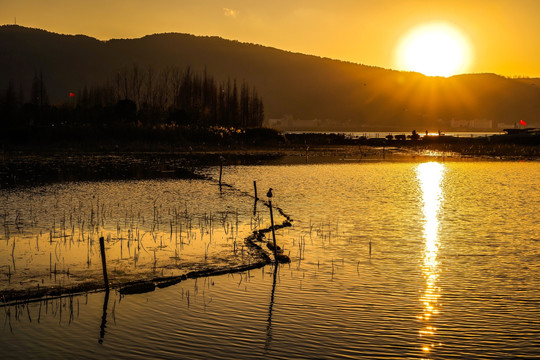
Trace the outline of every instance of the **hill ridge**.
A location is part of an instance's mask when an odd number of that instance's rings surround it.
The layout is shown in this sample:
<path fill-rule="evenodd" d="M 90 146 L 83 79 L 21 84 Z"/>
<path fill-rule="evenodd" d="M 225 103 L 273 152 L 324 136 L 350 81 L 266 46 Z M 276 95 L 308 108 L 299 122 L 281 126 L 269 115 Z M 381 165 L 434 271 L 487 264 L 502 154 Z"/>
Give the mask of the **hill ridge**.
<path fill-rule="evenodd" d="M 495 129 L 513 124 L 523 118 L 534 126 L 540 126 L 540 78 L 513 79 L 490 73 L 457 75 L 448 78 L 430 77 L 414 72 L 406 72 L 283 50 L 273 47 L 225 39 L 217 36 L 204 36 L 173 32 L 150 34 L 139 38 L 99 40 L 85 35 L 67 35 L 16 25 L 2 25 L 0 30 L 0 92 L 11 80 L 28 95 L 35 72 L 42 71 L 52 103 L 65 101 L 68 93 L 106 80 L 122 69 L 138 64 L 142 68 L 151 67 L 156 70 L 167 68 L 191 66 L 195 72 L 207 71 L 221 81 L 231 78 L 250 82 L 263 98 L 267 120 L 275 119 L 272 124 L 278 127 L 348 131 L 370 129 L 395 129 L 428 128 L 432 130 L 471 129 Z"/>

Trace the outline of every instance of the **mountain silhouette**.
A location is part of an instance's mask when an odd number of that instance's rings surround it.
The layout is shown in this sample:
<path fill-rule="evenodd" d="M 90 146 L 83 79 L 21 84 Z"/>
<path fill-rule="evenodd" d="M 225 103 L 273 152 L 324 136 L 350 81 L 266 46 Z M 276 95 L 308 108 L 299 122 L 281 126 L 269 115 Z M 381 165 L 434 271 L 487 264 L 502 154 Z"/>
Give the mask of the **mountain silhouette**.
<path fill-rule="evenodd" d="M 140 68 L 158 69 L 190 66 L 193 71 L 210 73 L 219 81 L 230 79 L 247 80 L 263 98 L 266 119 L 289 119 L 281 122 L 270 121 L 270 125 L 344 131 L 378 129 L 383 130 L 436 129 L 495 129 L 524 120 L 531 126 L 540 126 L 540 79 L 513 79 L 491 74 L 472 74 L 449 77 L 428 77 L 418 73 L 398 71 L 290 52 L 264 46 L 227 40 L 217 37 L 206 37 L 175 33 L 155 34 L 136 39 L 117 39 L 102 41 L 83 35 L 64 35 L 13 25 L 5 25 L 0 27 L 0 91 L 5 91 L 10 81 L 28 99 L 31 85 L 36 73 L 41 72 L 51 104 L 66 101 L 70 92 L 77 92 L 85 86 L 94 86 L 112 78 L 116 73 L 136 64 Z"/>

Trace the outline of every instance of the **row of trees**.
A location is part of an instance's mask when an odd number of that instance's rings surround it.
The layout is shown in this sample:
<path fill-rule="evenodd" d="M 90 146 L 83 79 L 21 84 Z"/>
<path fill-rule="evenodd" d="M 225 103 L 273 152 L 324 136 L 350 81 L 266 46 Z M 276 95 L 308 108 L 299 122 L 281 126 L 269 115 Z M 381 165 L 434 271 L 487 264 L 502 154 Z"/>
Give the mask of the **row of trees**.
<path fill-rule="evenodd" d="M 22 86 L 17 91 L 13 80 L 9 81 L 4 92 L 0 93 L 0 124 L 1 128 L 19 127 L 26 124 L 32 123 L 32 120 L 40 110 L 45 111 L 50 109 L 47 91 L 44 85 L 43 76 L 41 72 L 38 74 L 36 73 L 32 82 L 30 94 L 30 101 L 26 102 Z"/>
<path fill-rule="evenodd" d="M 189 67 L 184 69 L 170 68 L 157 71 L 151 68 L 141 69 L 136 65 L 120 71 L 113 77 L 101 84 L 89 86 L 69 94 L 69 100 L 52 106 L 49 103 L 45 84 L 41 73 L 35 75 L 31 90 L 30 101 L 25 102 L 22 91 L 16 92 L 14 82 L 9 83 L 6 90 L 0 96 L 0 119 L 2 127 L 41 126 L 67 126 L 76 127 L 99 126 L 138 126 L 147 127 L 182 126 L 209 127 L 213 126 L 241 128 L 261 127 L 264 116 L 263 101 L 256 91 L 245 82 L 239 85 L 236 80 L 229 80 L 223 83 L 219 83 L 205 71 L 201 74 L 193 72 Z"/>

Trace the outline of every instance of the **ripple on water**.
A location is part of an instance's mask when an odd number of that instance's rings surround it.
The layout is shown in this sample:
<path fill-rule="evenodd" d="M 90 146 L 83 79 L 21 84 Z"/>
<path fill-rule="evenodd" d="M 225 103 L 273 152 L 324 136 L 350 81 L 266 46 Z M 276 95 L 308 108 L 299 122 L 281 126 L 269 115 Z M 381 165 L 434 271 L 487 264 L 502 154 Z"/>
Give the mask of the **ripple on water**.
<path fill-rule="evenodd" d="M 245 273 L 185 281 L 171 287 L 140 296 L 111 297 L 108 309 L 107 328 L 101 347 L 97 342 L 102 311 L 102 294 L 91 295 L 70 324 L 65 316 L 59 322 L 59 313 L 42 315 L 40 326 L 36 326 L 37 303 L 31 306 L 32 324 L 25 316 L 11 317 L 13 335 L 5 328 L 12 341 L 1 346 L 9 352 L 52 354 L 46 350 L 52 348 L 61 355 L 78 353 L 67 349 L 69 343 L 78 343 L 79 351 L 91 358 L 173 358 L 179 356 L 191 358 L 484 358 L 534 358 L 540 351 L 540 315 L 537 301 L 540 296 L 540 251 L 537 245 L 539 220 L 536 214 L 540 197 L 540 167 L 533 163 L 514 163 L 448 162 L 419 171 L 419 163 L 279 166 L 253 167 L 226 167 L 226 182 L 249 194 L 256 179 L 259 189 L 274 188 L 274 202 L 294 217 L 293 227 L 277 232 L 278 242 L 292 258 L 291 264 L 281 265 L 274 283 L 273 269 L 269 267 Z M 204 191 L 192 190 L 201 200 L 201 212 L 223 203 L 238 208 L 242 223 L 249 224 L 252 202 L 243 211 L 243 199 L 232 193 L 208 192 L 208 204 L 203 199 Z M 176 188 L 178 199 L 184 199 L 181 188 Z M 27 352 L 20 350 L 20 343 L 27 344 Z M 147 195 L 146 206 L 155 198 Z M 151 186 L 155 192 L 159 184 Z"/>

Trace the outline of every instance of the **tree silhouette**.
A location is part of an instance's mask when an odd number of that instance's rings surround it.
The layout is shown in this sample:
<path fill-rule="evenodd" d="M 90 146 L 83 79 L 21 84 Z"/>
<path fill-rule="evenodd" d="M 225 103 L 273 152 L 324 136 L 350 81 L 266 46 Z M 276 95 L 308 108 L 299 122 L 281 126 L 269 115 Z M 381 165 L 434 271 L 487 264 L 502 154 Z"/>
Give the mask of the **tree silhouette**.
<path fill-rule="evenodd" d="M 15 91 L 15 85 L 11 80 L 1 98 L 2 128 L 14 122 L 17 113 L 21 113 L 25 126 L 101 127 L 112 126 L 132 126 L 153 128 L 166 126 L 173 127 L 178 126 L 204 128 L 218 127 L 239 129 L 262 126 L 264 115 L 262 100 L 255 89 L 251 87 L 244 80 L 239 87 L 236 79 L 229 79 L 224 83 L 219 83 L 205 70 L 201 73 L 196 73 L 189 67 L 183 68 L 169 68 L 156 72 L 150 67 L 141 71 L 138 65 L 121 68 L 113 77 L 98 85 L 86 85 L 67 101 L 50 107 L 42 70 L 34 74 L 29 103 L 19 105 Z"/>

